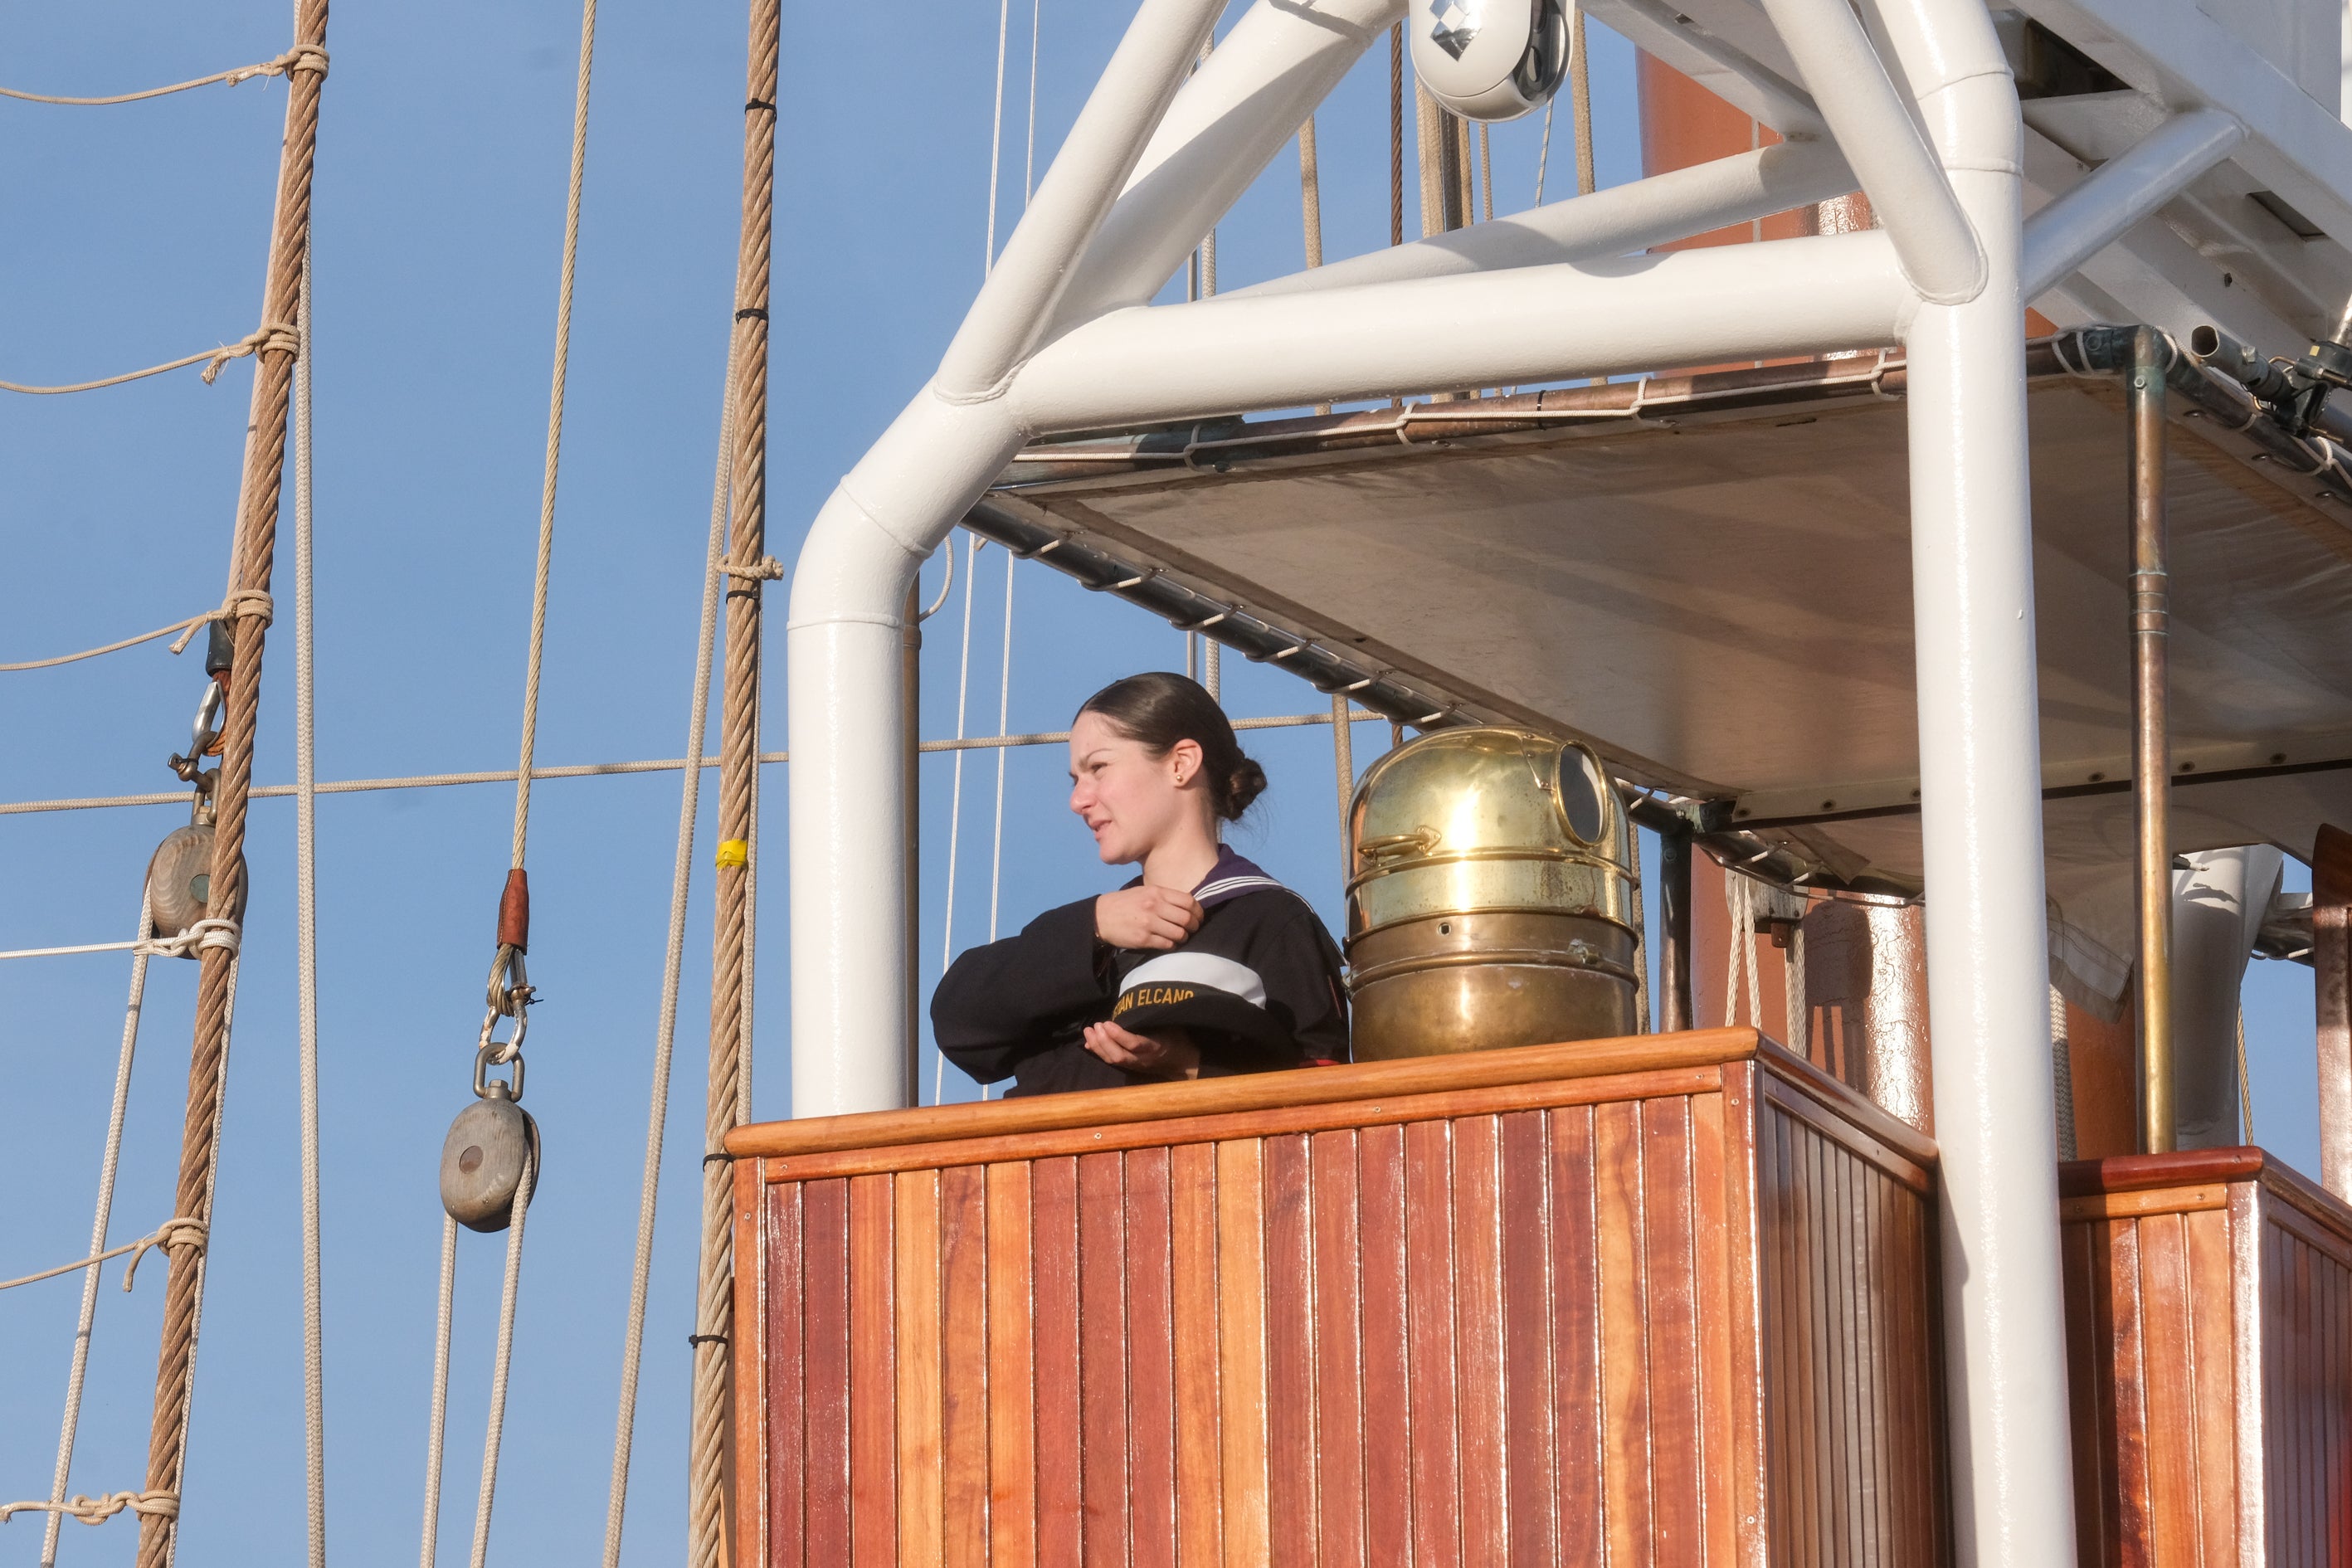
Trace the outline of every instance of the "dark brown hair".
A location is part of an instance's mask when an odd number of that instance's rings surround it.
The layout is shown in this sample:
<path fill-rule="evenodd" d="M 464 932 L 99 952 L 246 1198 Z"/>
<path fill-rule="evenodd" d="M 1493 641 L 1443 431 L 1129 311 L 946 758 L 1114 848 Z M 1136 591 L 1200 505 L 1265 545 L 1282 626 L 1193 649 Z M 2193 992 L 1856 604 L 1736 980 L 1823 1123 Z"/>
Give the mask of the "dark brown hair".
<path fill-rule="evenodd" d="M 1164 756 L 1181 741 L 1191 740 L 1200 746 L 1219 816 L 1236 821 L 1266 787 L 1266 776 L 1259 764 L 1242 752 L 1230 720 L 1204 688 L 1186 676 L 1156 670 L 1118 679 L 1088 699 L 1077 712 L 1101 715 L 1119 734 L 1143 744 L 1155 757 Z"/>

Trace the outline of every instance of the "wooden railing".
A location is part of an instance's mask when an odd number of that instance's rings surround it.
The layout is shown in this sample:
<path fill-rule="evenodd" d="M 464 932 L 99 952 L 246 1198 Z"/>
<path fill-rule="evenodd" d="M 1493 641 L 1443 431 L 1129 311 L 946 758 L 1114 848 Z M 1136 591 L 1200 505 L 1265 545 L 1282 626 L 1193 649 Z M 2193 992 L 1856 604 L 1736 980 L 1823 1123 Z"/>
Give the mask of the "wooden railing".
<path fill-rule="evenodd" d="M 1931 1145 L 1830 1078 L 1748 1030 L 1717 1030 L 740 1129 L 736 1133 L 739 1562 L 749 1564 L 1130 1565 L 1575 1563 L 1937 1564 L 1946 1560 Z"/>
<path fill-rule="evenodd" d="M 2060 1167 L 2080 1563 L 2086 1568 L 2149 1563 L 2206 1568 L 2336 1568 L 2352 1562 L 2352 1209 L 2253 1148 L 2114 1157 Z"/>

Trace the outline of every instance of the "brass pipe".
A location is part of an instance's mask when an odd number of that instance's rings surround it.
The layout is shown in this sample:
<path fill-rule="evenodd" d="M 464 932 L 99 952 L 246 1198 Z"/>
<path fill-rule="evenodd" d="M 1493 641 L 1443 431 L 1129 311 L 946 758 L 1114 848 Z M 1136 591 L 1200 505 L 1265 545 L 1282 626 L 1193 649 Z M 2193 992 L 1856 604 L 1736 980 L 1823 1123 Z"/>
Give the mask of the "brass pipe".
<path fill-rule="evenodd" d="M 1693 837 L 1686 828 L 1660 831 L 1659 925 L 1661 930 L 1659 1026 L 1663 1033 L 1687 1030 L 1696 1026 L 1691 957 L 1691 910 L 1693 874 Z"/>
<path fill-rule="evenodd" d="M 2147 1152 L 2171 1152 L 2175 1146 L 2174 1049 L 2171 952 L 2172 858 L 2168 833 L 2170 775 L 2168 700 L 2168 579 L 2164 486 L 2166 377 L 2171 345 L 2156 329 L 2143 325 L 2135 332 L 2128 385 L 2128 459 L 2131 476 L 2130 533 L 2130 617 L 2133 660 L 2134 776 L 2138 935 L 2137 1008 L 2142 1041 L 2141 1129 Z"/>

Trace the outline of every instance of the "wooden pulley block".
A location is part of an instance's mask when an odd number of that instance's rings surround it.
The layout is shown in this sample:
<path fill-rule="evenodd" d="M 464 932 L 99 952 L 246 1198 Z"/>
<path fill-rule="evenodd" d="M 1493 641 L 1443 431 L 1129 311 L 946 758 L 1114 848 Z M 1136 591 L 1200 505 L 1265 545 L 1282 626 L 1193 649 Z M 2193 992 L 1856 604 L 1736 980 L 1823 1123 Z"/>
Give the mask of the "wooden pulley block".
<path fill-rule="evenodd" d="M 517 1195 L 523 1190 L 527 1163 L 535 1187 L 540 1141 L 535 1121 L 512 1100 L 496 1092 L 469 1105 L 452 1121 L 440 1161 L 439 1185 L 445 1210 L 458 1223 L 478 1232 L 494 1233 L 508 1227 Z"/>
<path fill-rule="evenodd" d="M 154 934 L 161 939 L 180 936 L 198 921 L 207 918 L 214 853 L 214 828 L 208 822 L 179 827 L 163 840 L 152 857 L 146 878 L 146 892 Z M 236 907 L 226 911 L 225 918 L 242 922 L 245 878 L 241 878 Z M 193 951 L 184 956 L 197 957 Z"/>

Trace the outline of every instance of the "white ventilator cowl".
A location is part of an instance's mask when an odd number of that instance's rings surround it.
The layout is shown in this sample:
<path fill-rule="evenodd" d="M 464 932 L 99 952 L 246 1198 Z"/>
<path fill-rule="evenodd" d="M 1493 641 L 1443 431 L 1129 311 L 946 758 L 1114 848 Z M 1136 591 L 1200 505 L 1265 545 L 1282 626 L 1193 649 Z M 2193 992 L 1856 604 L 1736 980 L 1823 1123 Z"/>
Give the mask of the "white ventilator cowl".
<path fill-rule="evenodd" d="M 1570 61 L 1567 0 L 1410 0 L 1405 23 L 1416 77 L 1445 109 L 1470 120 L 1495 121 L 1517 118 L 1549 100 L 1559 85 Z"/>

